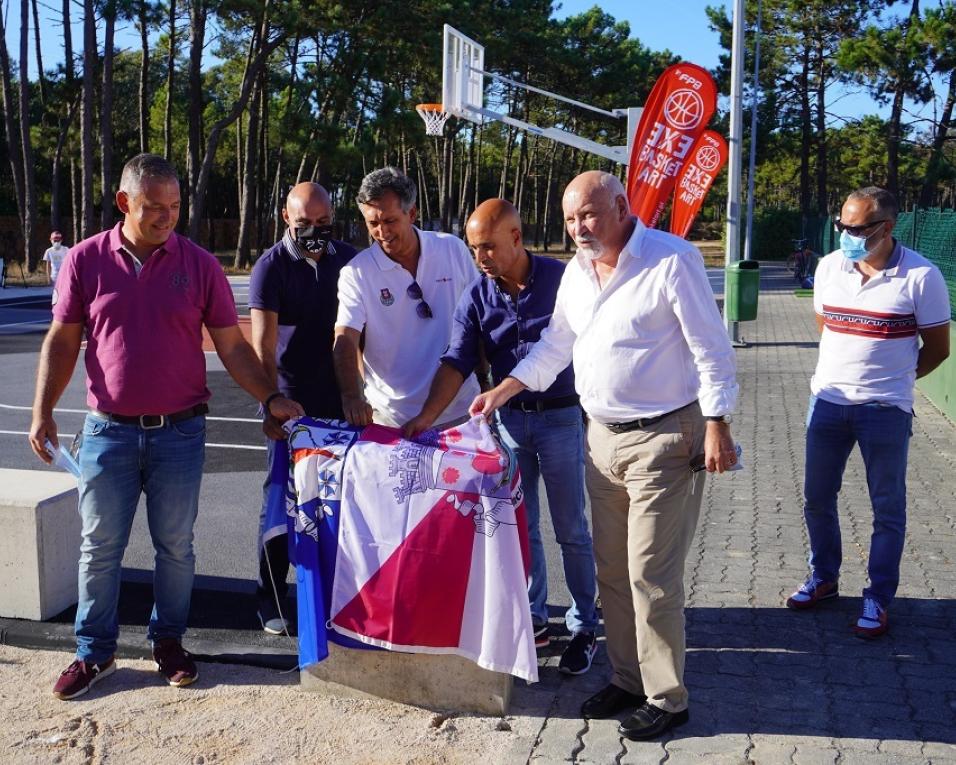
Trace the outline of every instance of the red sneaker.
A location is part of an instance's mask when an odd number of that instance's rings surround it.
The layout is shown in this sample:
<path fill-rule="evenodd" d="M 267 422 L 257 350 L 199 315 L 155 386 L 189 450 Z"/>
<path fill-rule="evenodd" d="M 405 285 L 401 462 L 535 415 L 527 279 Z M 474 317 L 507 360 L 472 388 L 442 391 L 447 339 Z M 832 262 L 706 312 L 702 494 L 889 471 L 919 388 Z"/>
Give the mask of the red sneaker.
<path fill-rule="evenodd" d="M 838 582 L 826 582 L 812 575 L 787 599 L 786 604 L 788 608 L 799 610 L 811 608 L 824 600 L 838 597 Z"/>
<path fill-rule="evenodd" d="M 90 663 L 76 658 L 61 674 L 53 689 L 53 693 L 58 699 L 65 700 L 72 699 L 87 693 L 92 685 L 115 671 L 116 667 L 114 657 L 110 657 L 106 662 L 98 663 Z"/>
<path fill-rule="evenodd" d="M 863 602 L 863 610 L 861 615 L 854 627 L 854 634 L 859 638 L 871 639 L 883 635 L 888 629 L 888 619 L 887 612 L 874 598 L 864 597 Z"/>
<path fill-rule="evenodd" d="M 164 638 L 153 643 L 153 655 L 158 670 L 171 686 L 181 687 L 194 683 L 198 678 L 198 669 L 189 652 L 183 649 L 179 641 L 174 638 Z"/>

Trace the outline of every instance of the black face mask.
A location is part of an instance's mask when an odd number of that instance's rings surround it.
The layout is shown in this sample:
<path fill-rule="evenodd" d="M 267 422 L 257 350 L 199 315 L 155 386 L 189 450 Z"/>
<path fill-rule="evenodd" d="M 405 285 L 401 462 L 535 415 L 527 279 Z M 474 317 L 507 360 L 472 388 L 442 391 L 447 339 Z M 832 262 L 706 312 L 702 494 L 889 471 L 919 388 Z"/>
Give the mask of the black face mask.
<path fill-rule="evenodd" d="M 294 236 L 297 243 L 305 250 L 311 253 L 324 253 L 332 237 L 333 227 L 330 225 L 321 225 L 319 226 L 310 226 L 294 229 Z"/>

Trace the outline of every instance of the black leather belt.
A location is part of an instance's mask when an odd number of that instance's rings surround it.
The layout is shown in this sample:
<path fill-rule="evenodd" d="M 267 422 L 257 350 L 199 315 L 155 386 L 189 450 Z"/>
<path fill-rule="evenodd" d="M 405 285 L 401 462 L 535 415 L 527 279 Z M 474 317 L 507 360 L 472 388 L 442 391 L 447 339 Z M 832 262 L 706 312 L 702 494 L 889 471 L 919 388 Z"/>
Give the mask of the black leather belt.
<path fill-rule="evenodd" d="M 579 398 L 577 394 L 549 399 L 533 401 L 510 401 L 505 405 L 509 408 L 519 410 L 528 413 L 540 412 L 553 409 L 575 406 L 579 404 Z"/>
<path fill-rule="evenodd" d="M 164 415 L 127 415 L 111 414 L 94 409 L 90 409 L 90 413 L 98 417 L 122 424 L 137 425 L 144 429 L 156 429 L 170 423 L 175 423 L 208 413 L 209 409 L 207 404 L 203 403 L 187 409 Z"/>
<path fill-rule="evenodd" d="M 640 418 L 628 422 L 604 424 L 605 427 L 613 433 L 618 434 L 649 427 L 676 413 L 696 404 L 698 400 L 694 400 L 688 404 L 660 415 L 648 418 Z"/>

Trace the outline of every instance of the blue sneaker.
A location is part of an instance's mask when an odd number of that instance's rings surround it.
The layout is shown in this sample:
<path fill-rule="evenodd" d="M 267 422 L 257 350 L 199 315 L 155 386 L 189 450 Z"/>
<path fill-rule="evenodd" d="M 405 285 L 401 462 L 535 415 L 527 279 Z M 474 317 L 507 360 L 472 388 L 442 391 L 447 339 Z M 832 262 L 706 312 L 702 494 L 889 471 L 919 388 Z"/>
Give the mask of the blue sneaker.
<path fill-rule="evenodd" d="M 815 574 L 811 574 L 803 584 L 786 600 L 786 606 L 791 609 L 800 610 L 811 608 L 822 601 L 838 597 L 838 581 L 828 582 L 818 578 Z"/>
<path fill-rule="evenodd" d="M 880 605 L 874 598 L 864 597 L 863 602 L 863 610 L 861 615 L 854 627 L 854 633 L 858 638 L 871 639 L 883 635 L 888 629 L 888 621 L 887 610 Z"/>

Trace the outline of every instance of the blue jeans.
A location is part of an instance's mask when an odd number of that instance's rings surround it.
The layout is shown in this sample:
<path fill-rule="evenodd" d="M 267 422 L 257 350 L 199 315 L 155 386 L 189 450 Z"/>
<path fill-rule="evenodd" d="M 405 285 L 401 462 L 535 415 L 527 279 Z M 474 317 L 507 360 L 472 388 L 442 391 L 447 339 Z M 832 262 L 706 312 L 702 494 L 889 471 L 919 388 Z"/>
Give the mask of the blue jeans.
<path fill-rule="evenodd" d="M 536 412 L 525 412 L 509 408 L 498 409 L 499 431 L 503 441 L 516 452 L 522 479 L 528 526 L 531 563 L 529 594 L 533 622 L 537 625 L 548 622 L 546 561 L 539 523 L 539 476 L 543 478 L 556 539 L 561 548 L 566 583 L 571 597 L 571 605 L 565 616 L 567 628 L 572 634 L 583 631 L 594 632 L 597 626 L 595 565 L 592 543 L 585 515 L 583 456 L 583 425 L 581 409 L 575 406 Z"/>
<path fill-rule="evenodd" d="M 875 598 L 885 609 L 895 595 L 898 586 L 900 562 L 904 545 L 906 514 L 906 474 L 908 450 L 913 415 L 893 405 L 871 403 L 855 405 L 839 405 L 811 396 L 807 420 L 806 465 L 804 488 L 805 503 L 804 512 L 811 546 L 810 565 L 816 576 L 826 581 L 837 581 L 842 560 L 842 546 L 837 506 L 837 497 L 848 458 L 854 444 L 859 444 L 864 463 L 873 516 L 868 572 L 870 583 L 863 596 Z"/>
<path fill-rule="evenodd" d="M 145 430 L 136 425 L 125 425 L 87 414 L 80 449 L 79 510 L 83 527 L 79 568 L 79 601 L 76 617 L 77 657 L 90 662 L 103 662 L 115 653 L 119 628 L 117 615 L 122 561 L 141 492 L 146 495 L 148 525 L 155 550 L 154 603 L 147 634 L 150 640 L 182 637 L 186 629 L 194 574 L 193 527 L 198 511 L 199 492 L 204 460 L 205 417 L 198 416 L 159 428 Z"/>

